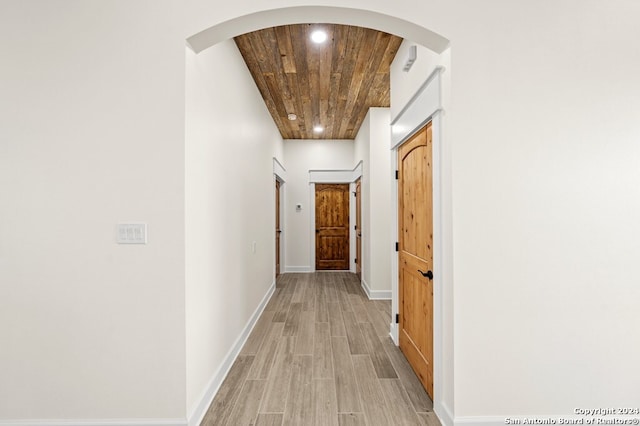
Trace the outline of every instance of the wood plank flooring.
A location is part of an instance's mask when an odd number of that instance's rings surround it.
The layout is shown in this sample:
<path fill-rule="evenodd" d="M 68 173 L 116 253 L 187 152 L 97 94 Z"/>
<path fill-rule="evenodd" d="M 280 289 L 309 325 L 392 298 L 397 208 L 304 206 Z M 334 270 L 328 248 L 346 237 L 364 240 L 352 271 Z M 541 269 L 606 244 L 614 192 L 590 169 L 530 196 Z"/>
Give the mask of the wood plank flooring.
<path fill-rule="evenodd" d="M 432 403 L 405 358 L 388 336 L 392 310 L 389 301 L 369 301 L 354 274 L 338 272 L 321 272 L 312 274 L 283 274 L 278 279 L 275 292 L 258 321 L 203 419 L 201 426 L 227 426 L 257 425 L 334 426 L 359 425 L 369 426 L 408 425 L 440 426 L 432 410 Z"/>

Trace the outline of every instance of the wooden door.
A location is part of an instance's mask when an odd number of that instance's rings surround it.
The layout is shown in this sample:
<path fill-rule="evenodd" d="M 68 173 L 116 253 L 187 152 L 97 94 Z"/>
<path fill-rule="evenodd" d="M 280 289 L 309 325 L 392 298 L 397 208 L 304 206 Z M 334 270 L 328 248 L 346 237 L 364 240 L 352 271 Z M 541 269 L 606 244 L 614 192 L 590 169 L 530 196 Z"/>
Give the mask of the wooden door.
<path fill-rule="evenodd" d="M 280 237 L 281 233 L 280 222 L 280 182 L 276 180 L 275 185 L 275 207 L 276 205 L 275 214 L 276 218 L 275 225 L 275 250 L 276 254 L 275 257 L 275 261 L 276 277 L 280 275 Z"/>
<path fill-rule="evenodd" d="M 316 270 L 349 270 L 349 184 L 316 184 L 315 200 L 316 220 Z"/>
<path fill-rule="evenodd" d="M 399 204 L 399 280 L 400 348 L 415 371 L 430 397 L 433 399 L 433 231 L 432 194 L 432 133 L 431 122 L 398 149 L 398 162 L 399 180 L 398 184 Z"/>
<path fill-rule="evenodd" d="M 355 195 L 356 203 L 355 201 L 356 209 L 356 223 L 355 227 L 356 237 L 356 274 L 359 280 L 361 280 L 362 266 L 362 239 L 361 216 L 361 178 L 356 181 Z"/>

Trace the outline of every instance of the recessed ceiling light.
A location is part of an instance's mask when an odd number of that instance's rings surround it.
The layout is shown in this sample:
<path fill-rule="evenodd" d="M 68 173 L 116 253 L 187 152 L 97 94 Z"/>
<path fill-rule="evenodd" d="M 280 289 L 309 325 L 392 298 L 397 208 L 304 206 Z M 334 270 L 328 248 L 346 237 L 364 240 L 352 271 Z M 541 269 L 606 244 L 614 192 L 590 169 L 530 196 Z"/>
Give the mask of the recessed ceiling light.
<path fill-rule="evenodd" d="M 321 30 L 315 30 L 311 35 L 311 40 L 314 42 L 319 44 L 325 42 L 327 39 L 327 34 L 325 31 Z"/>
<path fill-rule="evenodd" d="M 287 120 L 293 121 L 297 119 L 297 115 L 294 113 L 289 113 L 287 117 L 289 119 Z"/>
<path fill-rule="evenodd" d="M 323 126 L 317 125 L 315 126 L 314 126 L 313 130 L 315 133 L 319 133 L 323 132 L 324 128 Z"/>

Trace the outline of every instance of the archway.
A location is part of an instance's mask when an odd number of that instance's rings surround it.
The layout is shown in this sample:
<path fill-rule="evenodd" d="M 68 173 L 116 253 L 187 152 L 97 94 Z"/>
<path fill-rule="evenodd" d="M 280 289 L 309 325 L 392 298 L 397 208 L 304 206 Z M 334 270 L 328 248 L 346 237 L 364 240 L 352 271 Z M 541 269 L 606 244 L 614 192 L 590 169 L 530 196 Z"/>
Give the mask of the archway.
<path fill-rule="evenodd" d="M 430 49 L 437 53 L 442 53 L 449 45 L 449 40 L 439 34 L 413 23 L 402 19 L 366 10 L 347 8 L 316 6 L 302 6 L 286 8 L 273 9 L 241 16 L 213 26 L 189 37 L 186 42 L 197 53 L 224 40 L 230 39 L 237 35 L 246 33 L 267 27 L 310 22 L 320 22 L 359 26 L 380 30 L 403 37 Z"/>
<path fill-rule="evenodd" d="M 187 38 L 188 46 L 197 54 L 216 44 L 242 34 L 269 27 L 312 22 L 318 22 L 360 26 L 374 29 L 397 35 L 423 46 L 436 53 L 441 54 L 449 47 L 449 40 L 441 35 L 421 26 L 406 20 L 372 11 L 351 8 L 316 6 L 301 6 L 273 9 L 249 14 L 231 19 L 205 29 Z M 452 329 L 443 330 L 442 312 L 453 307 L 452 300 L 444 301 L 442 295 L 434 300 L 436 314 L 434 320 L 434 365 L 434 410 L 445 424 L 451 423 L 453 406 L 453 369 L 451 360 L 450 367 L 445 373 L 442 361 L 444 357 L 453 358 L 452 337 Z M 443 209 L 438 203 L 442 200 L 434 199 L 434 223 L 434 229 L 440 226 L 441 247 L 434 247 L 443 265 L 450 265 L 452 256 L 450 241 L 441 241 L 446 236 L 452 236 L 450 230 L 441 229 L 445 226 L 450 226 L 451 220 L 442 221 L 441 214 L 450 214 L 450 209 Z M 450 191 L 451 186 L 450 167 L 434 167 L 441 176 L 434 176 L 434 186 L 438 185 L 440 194 Z M 443 274 L 439 281 L 440 287 L 452 287 L 451 274 Z M 445 380 L 448 397 L 448 404 L 446 404 L 443 389 Z M 441 157 L 434 158 L 434 162 L 443 161 Z M 442 253 L 443 247 L 447 249 L 449 253 Z"/>

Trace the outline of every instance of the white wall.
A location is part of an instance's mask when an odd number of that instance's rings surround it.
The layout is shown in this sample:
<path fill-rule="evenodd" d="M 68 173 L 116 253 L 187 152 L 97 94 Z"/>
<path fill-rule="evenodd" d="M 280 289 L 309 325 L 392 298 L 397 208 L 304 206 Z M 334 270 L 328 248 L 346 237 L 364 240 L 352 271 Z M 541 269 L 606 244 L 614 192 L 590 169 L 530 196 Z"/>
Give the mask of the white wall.
<path fill-rule="evenodd" d="M 370 108 L 369 113 L 371 118 L 370 145 L 370 173 L 371 191 L 370 195 L 371 245 L 371 289 L 375 291 L 382 291 L 391 292 L 391 260 L 390 255 L 392 251 L 391 233 L 390 228 L 392 203 L 391 198 L 391 189 L 392 169 L 395 165 L 391 165 L 390 148 L 390 112 L 388 108 Z"/>
<path fill-rule="evenodd" d="M 452 274 L 454 341 L 454 389 L 445 395 L 453 417 L 473 422 L 513 415 L 570 414 L 577 405 L 604 406 L 630 402 L 640 379 L 640 343 L 627 339 L 640 324 L 640 315 L 631 305 L 640 292 L 631 273 L 640 254 L 640 225 L 634 219 L 640 212 L 640 188 L 630 183 L 640 180 L 638 130 L 634 113 L 640 109 L 639 59 L 634 42 L 640 35 L 635 19 L 640 13 L 640 5 L 629 0 L 610 3 L 570 0 L 546 4 L 502 0 L 449 2 L 401 0 L 394 2 L 352 0 L 324 2 L 330 6 L 360 8 L 393 15 L 438 32 L 451 40 L 451 105 L 446 113 L 450 158 L 443 185 L 451 187 L 451 234 Z M 259 8 L 242 2 L 215 8 L 220 21 L 254 12 Z M 429 37 L 411 36 L 400 25 L 388 24 L 374 15 L 371 22 L 421 43 Z M 603 335 L 596 348 L 586 334 L 595 331 Z M 205 2 L 193 0 L 194 10 L 208 10 Z M 270 3 L 273 8 L 294 5 L 284 0 Z M 336 20 L 352 18 L 348 13 L 336 13 Z M 477 392 L 479 382 L 484 384 L 483 392 Z M 596 383 L 600 392 L 590 391 Z"/>
<path fill-rule="evenodd" d="M 453 146 L 453 202 L 456 411 L 458 415 L 498 415 L 522 413 L 567 414 L 577 407 L 638 404 L 640 340 L 632 338 L 640 326 L 640 313 L 636 305 L 640 290 L 633 272 L 640 257 L 640 184 L 640 128 L 636 125 L 640 108 L 640 56 L 637 52 L 639 4 L 627 1 L 604 4 L 564 2 L 558 7 L 498 2 L 489 8 L 469 3 L 467 13 L 476 18 L 455 29 L 459 43 L 452 44 L 452 98 L 451 131 Z M 477 384 L 491 382 L 490 392 L 476 392 Z"/>
<path fill-rule="evenodd" d="M 274 282 L 275 242 L 274 238 L 275 212 L 272 157 L 277 157 L 282 163 L 282 139 L 234 42 L 230 40 L 219 44 L 198 55 L 187 49 L 186 56 L 186 254 L 187 409 L 190 415 L 214 381 L 219 369 L 254 312 Z M 256 241 L 256 252 L 252 253 L 252 243 Z"/>
<path fill-rule="evenodd" d="M 362 221 L 363 278 L 366 287 L 370 289 L 373 297 L 388 297 L 391 290 L 391 255 L 392 251 L 391 230 L 391 180 L 392 166 L 390 156 L 390 117 L 388 108 L 371 108 L 368 113 L 355 140 L 355 162 L 363 161 L 362 194 Z"/>
<path fill-rule="evenodd" d="M 117 1 L 105 3 L 74 1 L 61 2 L 5 0 L 0 5 L 0 51 L 4 52 L 0 73 L 0 352 L 0 419 L 181 419 L 185 414 L 184 223 L 184 150 L 183 145 L 184 89 L 183 40 L 173 21 L 182 13 L 175 2 L 157 1 L 152 9 L 146 2 Z M 116 223 L 139 220 L 148 224 L 148 245 L 116 245 Z"/>
<path fill-rule="evenodd" d="M 354 142 L 350 140 L 284 140 L 284 162 L 287 169 L 286 202 L 284 207 L 286 211 L 285 216 L 286 220 L 285 235 L 286 244 L 285 265 L 285 271 L 308 271 L 315 268 L 315 264 L 311 264 L 311 236 L 312 230 L 310 205 L 311 197 L 309 182 L 309 170 L 351 170 L 354 166 Z M 296 211 L 296 204 L 302 204 L 302 211 Z"/>
<path fill-rule="evenodd" d="M 444 396 L 456 419 L 475 423 L 511 415 L 568 415 L 576 407 L 637 405 L 637 390 L 640 386 L 639 287 L 634 273 L 640 253 L 640 143 L 637 113 L 640 109 L 639 3 L 631 0 L 608 2 L 565 0 L 559 2 L 367 0 L 325 0 L 323 5 L 354 8 L 390 15 L 435 31 L 451 41 L 451 107 L 446 111 L 450 158 L 445 176 L 451 188 L 452 293 L 454 388 Z M 184 418 L 186 414 L 184 258 L 184 39 L 209 26 L 266 9 L 304 5 L 304 0 L 214 2 L 207 0 L 112 1 L 108 2 L 5 0 L 0 5 L 0 40 L 4 63 L 0 69 L 0 215 L 0 340 L 0 418 Z M 333 21 L 357 18 L 428 46 L 429 37 L 398 21 L 390 22 L 371 13 L 337 11 Z M 133 219 L 149 223 L 149 245 L 142 247 L 120 247 L 113 243 L 115 222 Z M 320 15 L 308 9 L 309 22 Z M 255 17 L 265 27 L 271 22 Z"/>

